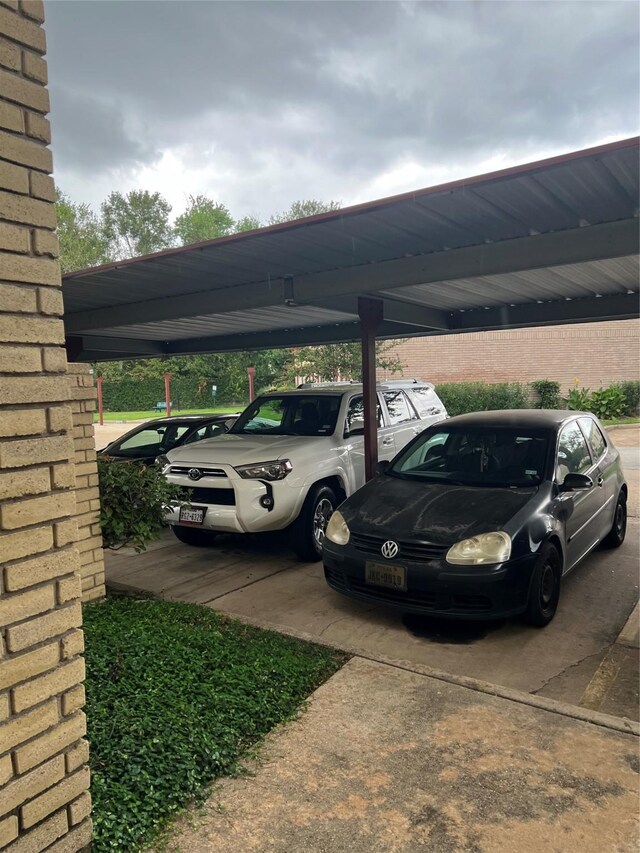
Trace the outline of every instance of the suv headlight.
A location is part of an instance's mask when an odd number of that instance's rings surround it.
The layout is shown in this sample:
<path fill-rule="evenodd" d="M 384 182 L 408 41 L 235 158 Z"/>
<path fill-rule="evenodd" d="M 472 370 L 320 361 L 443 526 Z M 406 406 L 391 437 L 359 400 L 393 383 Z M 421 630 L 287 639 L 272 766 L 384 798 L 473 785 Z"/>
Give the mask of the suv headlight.
<path fill-rule="evenodd" d="M 282 480 L 289 474 L 292 469 L 292 463 L 287 459 L 270 461 L 234 467 L 236 471 L 243 479 L 257 479 L 271 481 Z"/>
<path fill-rule="evenodd" d="M 164 473 L 164 469 L 171 464 L 170 461 L 166 455 L 159 455 L 155 460 L 155 464 L 161 467 Z"/>
<path fill-rule="evenodd" d="M 494 564 L 505 562 L 511 557 L 511 538 L 505 533 L 501 531 L 496 531 L 475 536 L 461 541 L 453 545 L 449 550 L 446 556 L 446 561 L 451 564 L 460 565 L 471 565 Z"/>
<path fill-rule="evenodd" d="M 349 543 L 350 533 L 347 523 L 340 512 L 336 510 L 331 516 L 324 535 L 333 543 L 344 546 Z"/>

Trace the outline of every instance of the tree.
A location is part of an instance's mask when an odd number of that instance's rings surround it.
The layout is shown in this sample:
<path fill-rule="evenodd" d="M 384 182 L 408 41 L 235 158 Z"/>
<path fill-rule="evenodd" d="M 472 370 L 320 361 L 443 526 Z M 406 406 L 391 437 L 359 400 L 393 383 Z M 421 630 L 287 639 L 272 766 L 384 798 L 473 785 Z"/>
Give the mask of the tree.
<path fill-rule="evenodd" d="M 217 203 L 205 195 L 190 195 L 187 209 L 176 219 L 174 230 L 181 244 L 187 245 L 227 235 L 234 230 L 234 221 L 229 211 L 224 205 Z"/>
<path fill-rule="evenodd" d="M 57 232 L 60 246 L 60 262 L 63 273 L 74 271 L 101 264 L 112 260 L 108 247 L 108 241 L 104 233 L 99 219 L 87 204 L 76 204 L 60 190 L 56 189 Z"/>
<path fill-rule="evenodd" d="M 246 216 L 241 219 L 236 221 L 234 225 L 234 232 L 244 232 L 254 230 L 262 227 L 262 224 L 258 218 L 251 216 Z"/>
<path fill-rule="evenodd" d="M 289 209 L 280 213 L 271 216 L 269 222 L 271 225 L 298 219 L 326 212 L 338 210 L 341 208 L 341 203 L 333 200 L 326 202 L 310 199 L 294 201 Z"/>
<path fill-rule="evenodd" d="M 286 366 L 285 375 L 286 379 L 290 384 L 297 380 L 308 381 L 319 381 L 362 380 L 361 343 L 340 343 L 321 346 L 300 348 L 293 353 L 293 360 Z M 404 366 L 401 360 L 394 351 L 399 341 L 381 341 L 376 344 L 376 367 L 392 373 L 401 372 Z"/>
<path fill-rule="evenodd" d="M 112 192 L 101 206 L 104 232 L 109 242 L 110 250 L 117 259 L 129 258 L 151 253 L 171 246 L 173 242 L 173 232 L 169 222 L 171 206 L 159 192 L 151 193 L 145 190 L 134 190 L 124 195 L 119 192 Z"/>

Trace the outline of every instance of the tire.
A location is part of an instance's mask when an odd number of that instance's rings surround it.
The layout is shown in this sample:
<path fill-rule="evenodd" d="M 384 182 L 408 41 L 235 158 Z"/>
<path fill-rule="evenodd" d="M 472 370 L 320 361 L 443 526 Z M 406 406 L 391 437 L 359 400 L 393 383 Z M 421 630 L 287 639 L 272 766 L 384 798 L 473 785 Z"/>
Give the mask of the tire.
<path fill-rule="evenodd" d="M 322 544 L 327 524 L 337 505 L 337 499 L 332 489 L 327 486 L 316 486 L 311 490 L 306 499 L 300 514 L 292 526 L 293 549 L 300 560 L 306 562 L 316 562 L 320 560 L 322 555 Z"/>
<path fill-rule="evenodd" d="M 528 604 L 524 616 L 525 622 L 534 627 L 543 627 L 550 623 L 555 615 L 559 599 L 562 570 L 562 562 L 560 554 L 554 545 L 547 543 L 543 547 L 536 561 L 531 581 Z"/>
<path fill-rule="evenodd" d="M 171 525 L 171 529 L 177 539 L 186 544 L 196 547 L 204 547 L 212 544 L 215 536 L 213 532 L 206 530 L 199 529 L 178 525 Z"/>
<path fill-rule="evenodd" d="M 610 548 L 616 548 L 621 546 L 625 539 L 627 523 L 627 499 L 625 493 L 621 490 L 617 501 L 614 515 L 614 519 L 611 530 L 603 540 L 603 546 Z"/>

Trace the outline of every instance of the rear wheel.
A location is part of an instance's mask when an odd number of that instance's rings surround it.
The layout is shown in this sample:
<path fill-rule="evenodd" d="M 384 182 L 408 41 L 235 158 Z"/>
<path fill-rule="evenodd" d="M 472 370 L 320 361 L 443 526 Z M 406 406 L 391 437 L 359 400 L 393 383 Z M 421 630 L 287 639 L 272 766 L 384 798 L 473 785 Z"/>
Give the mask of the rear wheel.
<path fill-rule="evenodd" d="M 621 491 L 618 497 L 614 515 L 614 519 L 612 527 L 610 531 L 604 539 L 603 543 L 606 547 L 615 548 L 620 547 L 624 541 L 626 533 L 627 521 L 627 505 L 625 493 Z"/>
<path fill-rule="evenodd" d="M 171 529 L 175 536 L 182 542 L 191 546 L 202 547 L 213 544 L 215 535 L 212 531 L 177 525 L 172 525 Z"/>
<path fill-rule="evenodd" d="M 525 621 L 530 625 L 536 627 L 544 627 L 552 620 L 556 612 L 559 599 L 562 570 L 562 561 L 557 548 L 548 542 L 542 548 L 535 565 L 532 578 L 527 608 L 524 615 Z"/>
<path fill-rule="evenodd" d="M 293 549 L 300 560 L 307 562 L 316 562 L 321 559 L 323 542 L 327 525 L 337 505 L 337 499 L 332 489 L 327 486 L 318 486 L 311 490 L 305 501 L 301 513 L 292 526 L 293 542 Z"/>

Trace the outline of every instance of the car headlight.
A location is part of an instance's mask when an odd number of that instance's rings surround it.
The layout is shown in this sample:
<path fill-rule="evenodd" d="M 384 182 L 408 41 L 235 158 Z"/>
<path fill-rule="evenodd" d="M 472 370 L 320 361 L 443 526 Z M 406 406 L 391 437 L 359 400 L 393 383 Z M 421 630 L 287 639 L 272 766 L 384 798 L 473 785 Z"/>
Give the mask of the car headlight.
<path fill-rule="evenodd" d="M 340 512 L 336 510 L 331 516 L 324 535 L 333 543 L 344 546 L 349 543 L 350 533 L 347 523 Z"/>
<path fill-rule="evenodd" d="M 505 533 L 501 531 L 496 531 L 475 536 L 461 541 L 453 545 L 449 550 L 446 556 L 446 562 L 457 565 L 471 565 L 494 564 L 505 562 L 511 557 L 511 538 Z"/>
<path fill-rule="evenodd" d="M 270 461 L 234 467 L 236 471 L 243 479 L 257 479 L 271 481 L 282 480 L 289 474 L 292 469 L 292 463 L 287 459 Z"/>
<path fill-rule="evenodd" d="M 155 464 L 162 468 L 164 470 L 169 464 L 170 466 L 170 461 L 166 455 L 159 455 L 155 460 Z"/>

